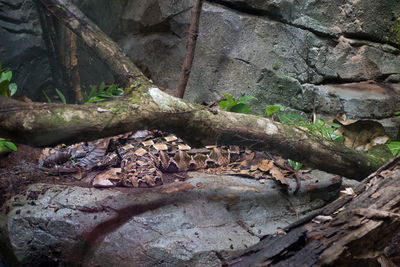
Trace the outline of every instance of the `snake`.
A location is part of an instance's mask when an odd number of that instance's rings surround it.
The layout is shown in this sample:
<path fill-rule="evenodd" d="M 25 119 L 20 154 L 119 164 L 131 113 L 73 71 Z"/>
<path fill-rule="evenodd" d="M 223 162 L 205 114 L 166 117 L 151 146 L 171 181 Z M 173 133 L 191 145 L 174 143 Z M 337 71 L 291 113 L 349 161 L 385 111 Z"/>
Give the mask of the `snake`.
<path fill-rule="evenodd" d="M 93 175 L 92 184 L 96 187 L 124 186 L 129 187 L 151 187 L 162 185 L 166 176 L 171 175 L 180 179 L 185 176 L 178 175 L 190 171 L 200 171 L 219 174 L 224 173 L 232 173 L 261 181 L 270 178 L 277 180 L 284 187 L 288 186 L 281 172 L 289 173 L 296 178 L 297 186 L 295 192 L 300 188 L 300 178 L 296 173 L 276 163 L 268 153 L 255 151 L 237 146 L 223 146 L 211 145 L 200 148 L 193 148 L 175 135 L 157 130 L 151 131 L 143 130 L 87 142 L 81 142 L 68 146 L 59 146 L 52 148 L 45 148 L 39 160 L 40 167 L 45 168 L 50 174 L 71 173 L 77 172 L 82 176 Z"/>

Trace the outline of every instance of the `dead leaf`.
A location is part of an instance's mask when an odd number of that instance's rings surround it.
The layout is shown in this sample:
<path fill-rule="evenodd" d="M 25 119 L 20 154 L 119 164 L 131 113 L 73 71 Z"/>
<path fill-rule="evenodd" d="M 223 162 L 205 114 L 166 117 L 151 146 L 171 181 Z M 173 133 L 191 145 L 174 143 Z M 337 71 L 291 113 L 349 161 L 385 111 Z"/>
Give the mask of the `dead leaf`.
<path fill-rule="evenodd" d="M 384 178 L 387 178 L 393 175 L 393 174 L 391 170 L 385 170 L 381 172 L 378 174 Z"/>
<path fill-rule="evenodd" d="M 102 188 L 113 187 L 114 185 L 109 179 L 104 176 L 98 175 L 93 179 L 93 186 L 97 188 Z"/>
<path fill-rule="evenodd" d="M 262 160 L 258 166 L 258 169 L 264 172 L 266 172 L 270 170 L 274 164 L 273 161 L 266 160 Z"/>
<path fill-rule="evenodd" d="M 356 195 L 354 191 L 351 187 L 346 187 L 348 188 L 344 188 L 346 189 L 339 192 L 339 196 L 346 195 L 354 196 Z"/>
<path fill-rule="evenodd" d="M 280 169 L 275 166 L 272 166 L 270 170 L 270 172 L 273 178 L 278 181 L 282 184 L 284 185 L 288 185 L 288 184 L 284 176 L 280 170 Z"/>
<path fill-rule="evenodd" d="M 254 171 L 257 170 L 258 166 L 259 165 L 251 165 L 250 167 L 250 171 Z"/>

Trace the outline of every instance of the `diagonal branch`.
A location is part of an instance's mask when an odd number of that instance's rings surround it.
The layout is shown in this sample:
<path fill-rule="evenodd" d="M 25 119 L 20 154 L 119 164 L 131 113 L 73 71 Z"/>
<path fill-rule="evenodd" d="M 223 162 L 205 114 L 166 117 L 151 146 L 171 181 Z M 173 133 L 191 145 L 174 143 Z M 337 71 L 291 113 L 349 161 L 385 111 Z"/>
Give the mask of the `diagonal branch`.
<path fill-rule="evenodd" d="M 202 0 L 196 0 L 192 9 L 191 21 L 189 31 L 189 35 L 187 43 L 186 52 L 185 58 L 182 67 L 181 72 L 176 91 L 177 91 L 176 95 L 180 98 L 183 98 L 191 70 L 192 64 L 194 58 L 196 43 L 198 35 L 199 22 L 202 5 Z"/>
<path fill-rule="evenodd" d="M 89 19 L 74 5 L 70 1 L 64 0 L 35 0 L 38 1 L 63 24 L 71 30 L 85 42 L 98 56 L 102 60 L 106 63 L 120 84 L 125 87 L 129 87 L 139 79 L 140 79 L 141 84 L 148 85 L 150 84 L 148 80 L 143 74 L 122 51 L 122 49 L 113 41 L 96 25 Z"/>

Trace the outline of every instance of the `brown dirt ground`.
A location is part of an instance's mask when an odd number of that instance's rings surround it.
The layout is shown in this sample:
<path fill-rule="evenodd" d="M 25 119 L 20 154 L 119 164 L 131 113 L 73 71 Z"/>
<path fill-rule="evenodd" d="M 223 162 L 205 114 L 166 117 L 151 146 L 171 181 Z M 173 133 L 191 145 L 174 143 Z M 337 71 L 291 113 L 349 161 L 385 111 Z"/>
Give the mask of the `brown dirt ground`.
<path fill-rule="evenodd" d="M 18 151 L 9 154 L 5 156 L 0 157 L 0 206 L 2 206 L 7 199 L 23 191 L 28 186 L 34 183 L 41 182 L 45 182 L 49 180 L 49 176 L 39 169 L 38 168 L 38 159 L 41 152 L 41 148 L 35 148 L 25 145 L 18 145 Z"/>

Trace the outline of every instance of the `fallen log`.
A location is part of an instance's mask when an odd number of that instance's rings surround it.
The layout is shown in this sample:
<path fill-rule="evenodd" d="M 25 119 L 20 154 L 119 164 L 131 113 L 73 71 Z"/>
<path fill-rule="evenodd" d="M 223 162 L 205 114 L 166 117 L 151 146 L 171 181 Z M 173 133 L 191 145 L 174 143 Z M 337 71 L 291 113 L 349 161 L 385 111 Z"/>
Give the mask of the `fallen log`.
<path fill-rule="evenodd" d="M 278 234 L 264 238 L 261 242 L 245 251 L 242 255 L 227 261 L 225 266 L 400 266 L 400 216 L 399 212 L 400 202 L 400 157 L 397 157 L 362 182 L 354 191 L 354 195 L 344 195 L 320 210 L 315 214 L 286 228 L 286 234 Z"/>
<path fill-rule="evenodd" d="M 131 95 L 118 100 L 81 105 L 69 105 L 50 103 L 25 103 L 2 97 L 0 99 L 0 136 L 8 137 L 17 142 L 38 146 L 77 142 L 83 140 L 90 140 L 142 129 L 158 129 L 174 133 L 195 146 L 215 144 L 222 145 L 237 145 L 250 148 L 254 150 L 265 151 L 301 162 L 309 166 L 355 179 L 361 180 L 384 164 L 383 160 L 374 158 L 364 153 L 349 149 L 340 144 L 319 139 L 298 128 L 252 115 L 233 113 L 215 110 L 168 95 L 157 88 L 149 88 L 146 93 L 132 92 Z"/>

